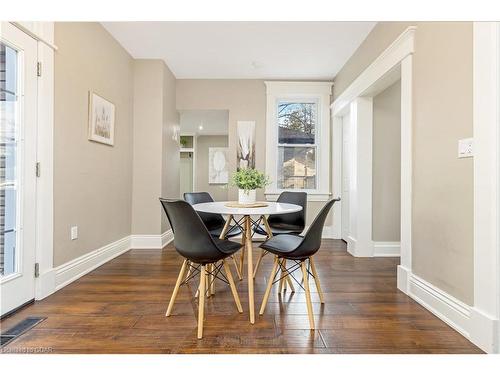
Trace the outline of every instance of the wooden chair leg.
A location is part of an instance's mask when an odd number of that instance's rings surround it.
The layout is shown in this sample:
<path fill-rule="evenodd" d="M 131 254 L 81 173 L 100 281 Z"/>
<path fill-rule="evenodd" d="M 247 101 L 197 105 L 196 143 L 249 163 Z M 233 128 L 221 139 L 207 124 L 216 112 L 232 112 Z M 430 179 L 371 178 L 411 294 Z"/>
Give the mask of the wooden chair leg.
<path fill-rule="evenodd" d="M 281 280 L 280 278 L 278 293 L 281 294 L 282 292 L 282 291 L 286 290 L 286 286 L 285 281 L 287 277 L 286 272 L 286 259 L 283 259 L 282 265 L 280 267 L 281 272 L 280 274 Z"/>
<path fill-rule="evenodd" d="M 240 273 L 241 277 L 241 280 L 243 277 L 244 267 L 245 249 L 245 245 L 243 245 L 243 246 L 240 252 L 241 252 L 239 268 Z"/>
<path fill-rule="evenodd" d="M 310 291 L 308 279 L 308 273 L 305 261 L 302 261 L 301 264 L 302 271 L 304 279 L 304 284 L 306 299 L 308 313 L 310 325 L 310 329 L 313 330 L 315 329 L 315 325 L 314 320 L 313 311 L 312 307 Z"/>
<path fill-rule="evenodd" d="M 316 288 L 318 292 L 320 299 L 321 304 L 324 304 L 324 300 L 323 293 L 321 287 L 320 282 L 316 269 L 313 259 L 313 257 L 310 257 L 309 260 L 311 266 L 311 270 L 314 277 L 315 285 L 316 283 Z"/>
<path fill-rule="evenodd" d="M 273 267 L 272 270 L 264 296 L 261 306 L 260 310 L 259 315 L 262 315 L 264 313 L 268 300 L 269 296 L 273 283 L 273 282 L 278 270 L 278 264 L 279 260 L 277 256 L 274 259 Z"/>
<path fill-rule="evenodd" d="M 211 264 L 210 273 L 211 271 L 210 280 L 210 295 L 215 295 L 215 283 L 216 277 L 215 279 L 214 273 L 216 269 L 216 264 L 214 263 L 215 264 Z"/>
<path fill-rule="evenodd" d="M 223 260 L 223 264 L 224 268 L 230 287 L 234 299 L 238 310 L 238 312 L 242 313 L 243 312 L 241 304 L 236 288 L 230 268 L 228 264 Z"/>
<path fill-rule="evenodd" d="M 201 265 L 200 277 L 199 292 L 199 300 L 198 323 L 198 329 L 197 336 L 200 340 L 203 336 L 204 308 L 205 303 L 206 279 L 206 273 L 205 266 Z"/>
<path fill-rule="evenodd" d="M 255 265 L 253 276 L 254 279 L 256 276 L 257 271 L 263 258 L 267 253 L 265 250 L 262 250 L 260 255 Z"/>
<path fill-rule="evenodd" d="M 178 276 L 172 295 L 165 315 L 168 317 L 170 315 L 177 296 L 180 285 L 183 279 L 186 268 L 187 262 L 189 262 L 185 259 L 182 264 L 181 269 Z"/>
<path fill-rule="evenodd" d="M 238 264 L 234 255 L 231 256 L 231 257 L 233 261 L 234 265 L 237 275 L 237 276 L 240 281 L 242 280 L 242 276 L 240 272 Z"/>
<path fill-rule="evenodd" d="M 191 274 L 193 268 L 194 268 L 189 260 L 188 262 L 187 260 L 187 264 L 188 270 L 185 277 L 187 278 L 185 279 L 189 278 L 189 277 Z"/>

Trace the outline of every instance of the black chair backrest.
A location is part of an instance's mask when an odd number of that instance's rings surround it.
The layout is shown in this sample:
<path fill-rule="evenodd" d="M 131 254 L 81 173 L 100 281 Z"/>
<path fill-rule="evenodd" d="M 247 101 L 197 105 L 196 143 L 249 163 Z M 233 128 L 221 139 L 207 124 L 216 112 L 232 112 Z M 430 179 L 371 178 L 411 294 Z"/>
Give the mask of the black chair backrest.
<path fill-rule="evenodd" d="M 275 224 L 287 224 L 299 227 L 301 232 L 305 227 L 305 223 L 307 203 L 307 193 L 303 192 L 290 192 L 286 191 L 281 193 L 276 202 L 282 203 L 286 203 L 295 204 L 301 206 L 302 210 L 294 213 L 274 215 L 269 215 L 268 222 L 272 227 L 274 223 Z"/>
<path fill-rule="evenodd" d="M 198 212 L 198 214 L 201 218 L 206 227 L 210 230 L 221 228 L 225 225 L 225 221 L 222 215 L 218 214 Z M 192 205 L 200 203 L 213 202 L 214 200 L 208 192 L 192 192 L 188 193 L 184 193 L 184 200 Z"/>
<path fill-rule="evenodd" d="M 212 259 L 220 257 L 220 251 L 211 236 L 200 217 L 189 203 L 183 200 L 171 199 L 159 199 L 164 209 L 174 234 L 174 245 L 176 249 L 181 255 L 190 260 L 197 263 L 208 263 Z"/>
<path fill-rule="evenodd" d="M 289 254 L 295 257 L 298 256 L 310 256 L 317 252 L 320 248 L 322 239 L 322 235 L 324 224 L 329 212 L 335 202 L 341 200 L 338 198 L 329 200 L 318 214 L 311 225 L 308 229 L 306 233 L 302 242 L 296 250 Z"/>

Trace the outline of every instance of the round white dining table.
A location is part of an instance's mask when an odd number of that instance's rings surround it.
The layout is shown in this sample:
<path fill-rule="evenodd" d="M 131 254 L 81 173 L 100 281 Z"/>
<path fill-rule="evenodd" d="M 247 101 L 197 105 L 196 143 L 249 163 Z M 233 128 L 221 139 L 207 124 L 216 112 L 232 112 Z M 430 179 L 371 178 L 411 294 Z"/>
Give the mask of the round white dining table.
<path fill-rule="evenodd" d="M 266 215 L 279 214 L 285 214 L 297 212 L 302 210 L 301 206 L 293 204 L 273 202 L 262 202 L 267 205 L 264 207 L 230 207 L 226 205 L 235 202 L 207 202 L 193 205 L 194 210 L 201 212 L 227 215 L 226 223 L 222 232 L 219 238 L 224 238 L 230 226 L 231 221 L 237 216 L 241 216 L 243 219 L 242 243 L 244 246 L 244 251 L 247 255 L 248 298 L 249 302 L 249 315 L 250 321 L 253 325 L 255 321 L 254 300 L 253 258 L 252 249 L 252 223 L 251 216 L 258 216 L 262 218 L 269 238 L 272 234 L 267 222 Z"/>

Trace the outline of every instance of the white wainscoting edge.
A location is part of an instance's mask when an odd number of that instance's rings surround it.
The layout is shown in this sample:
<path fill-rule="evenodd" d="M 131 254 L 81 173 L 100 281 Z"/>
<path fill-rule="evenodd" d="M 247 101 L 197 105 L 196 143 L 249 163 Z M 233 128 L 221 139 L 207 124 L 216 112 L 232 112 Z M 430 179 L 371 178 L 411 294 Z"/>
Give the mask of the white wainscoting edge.
<path fill-rule="evenodd" d="M 413 274 L 409 275 L 408 295 L 413 299 L 454 329 L 460 333 L 468 339 L 470 339 L 470 321 L 472 308 L 468 305 L 438 288 L 432 284 Z"/>
<path fill-rule="evenodd" d="M 129 235 L 121 239 L 90 252 L 55 268 L 55 290 L 58 290 L 69 284 L 103 264 L 131 249 L 131 239 Z"/>
<path fill-rule="evenodd" d="M 173 233 L 171 228 L 162 234 L 154 235 L 139 235 L 135 234 L 131 235 L 131 248 L 136 250 L 139 249 L 162 249 L 169 243 L 173 240 Z"/>
<path fill-rule="evenodd" d="M 401 247 L 400 242 L 391 242 L 373 241 L 373 256 L 376 257 L 399 257 L 400 255 Z"/>
<path fill-rule="evenodd" d="M 162 249 L 167 245 L 174 240 L 174 237 L 172 229 L 170 229 L 166 231 L 161 235 L 161 241 Z"/>

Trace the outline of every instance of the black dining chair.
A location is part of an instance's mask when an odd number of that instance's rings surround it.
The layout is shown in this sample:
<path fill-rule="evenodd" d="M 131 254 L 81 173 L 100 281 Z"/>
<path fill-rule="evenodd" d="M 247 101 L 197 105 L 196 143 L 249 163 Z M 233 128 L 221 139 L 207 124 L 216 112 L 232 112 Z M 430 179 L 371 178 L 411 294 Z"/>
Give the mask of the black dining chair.
<path fill-rule="evenodd" d="M 198 213 L 209 232 L 213 236 L 219 238 L 224 229 L 226 221 L 222 215 L 213 213 L 208 213 L 198 212 Z M 192 205 L 199 204 L 197 203 L 215 202 L 211 196 L 208 192 L 189 192 L 184 194 L 184 200 Z M 239 226 L 235 225 L 230 227 L 225 234 L 225 238 L 233 237 L 241 234 L 241 230 Z"/>
<path fill-rule="evenodd" d="M 230 268 L 225 260 L 240 249 L 242 244 L 224 239 L 219 239 L 211 236 L 200 217 L 188 202 L 181 200 L 159 198 L 174 233 L 174 246 L 177 252 L 185 258 L 183 262 L 165 316 L 170 316 L 180 286 L 188 283 L 195 275 L 200 274 L 200 281 L 198 291 L 199 308 L 198 317 L 198 331 L 197 336 L 200 340 L 203 335 L 203 328 L 205 296 L 217 278 L 229 285 L 238 310 L 241 314 L 242 309 Z M 195 271 L 186 276 L 188 268 Z M 221 271 L 224 267 L 225 276 Z"/>
<path fill-rule="evenodd" d="M 305 228 L 307 201 L 307 192 L 297 192 L 285 191 L 280 194 L 277 200 L 278 203 L 286 203 L 295 204 L 301 206 L 302 210 L 294 213 L 270 215 L 267 219 L 267 224 L 263 228 L 261 224 L 255 226 L 255 232 L 268 237 L 283 234 L 301 234 Z M 266 250 L 262 249 L 261 253 L 255 265 L 253 278 L 255 277 L 263 257 L 267 254 Z M 286 290 L 286 284 L 284 286 Z M 292 288 L 294 287 L 290 284 Z"/>
<path fill-rule="evenodd" d="M 310 293 L 309 282 L 309 275 L 311 275 L 314 279 L 321 303 L 324 303 L 323 295 L 319 280 L 313 260 L 313 255 L 320 249 L 322 238 L 322 233 L 325 221 L 331 208 L 335 202 L 340 200 L 338 197 L 327 202 L 316 217 L 304 236 L 293 234 L 284 234 L 272 237 L 260 245 L 260 247 L 275 255 L 273 267 L 264 296 L 260 310 L 260 316 L 264 313 L 272 286 L 275 283 L 281 280 L 285 277 L 290 276 L 302 287 L 302 285 L 293 277 L 292 273 L 300 267 L 303 275 L 303 288 L 305 292 L 310 325 L 310 329 L 314 330 L 315 326 Z M 275 280 L 279 266 L 281 272 L 280 279 Z M 293 263 L 289 268 L 285 268 L 287 259 Z"/>
<path fill-rule="evenodd" d="M 241 226 L 235 220 L 235 225 L 231 226 L 231 221 L 233 221 L 232 215 L 228 218 L 227 222 L 221 214 L 197 212 L 211 235 L 217 238 L 221 238 L 221 234 L 224 233 L 224 239 L 234 237 L 242 234 Z M 188 192 L 184 194 L 184 200 L 193 205 L 200 203 L 214 202 L 212 196 L 207 192 Z M 239 281 L 242 280 L 241 271 L 234 256 L 232 258 Z"/>

